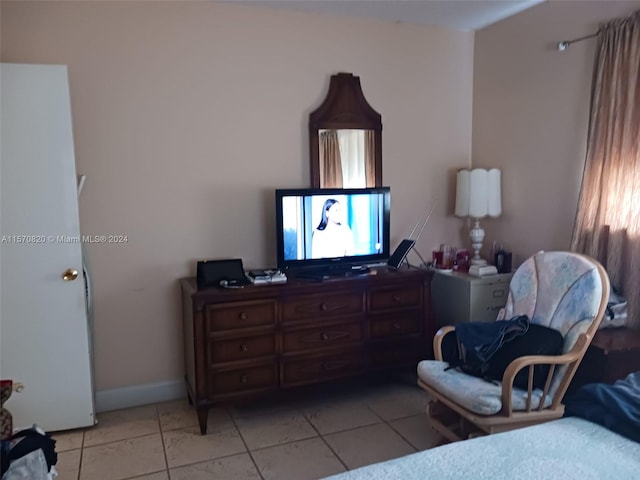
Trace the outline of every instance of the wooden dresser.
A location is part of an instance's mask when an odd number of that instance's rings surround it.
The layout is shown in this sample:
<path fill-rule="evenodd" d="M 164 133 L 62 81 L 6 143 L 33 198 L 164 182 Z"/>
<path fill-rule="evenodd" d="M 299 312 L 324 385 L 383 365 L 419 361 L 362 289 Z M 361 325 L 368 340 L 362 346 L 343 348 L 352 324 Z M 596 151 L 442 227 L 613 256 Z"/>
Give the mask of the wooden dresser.
<path fill-rule="evenodd" d="M 206 434 L 208 410 L 214 404 L 273 391 L 400 367 L 413 366 L 420 360 L 432 356 L 432 340 L 435 329 L 431 316 L 430 287 L 431 273 L 416 269 L 396 271 L 383 269 L 374 269 L 367 275 L 327 279 L 321 282 L 291 279 L 286 284 L 251 286 L 240 289 L 224 289 L 214 288 L 197 291 L 195 277 L 180 280 L 182 290 L 186 380 L 189 401 L 196 406 L 201 433 Z"/>

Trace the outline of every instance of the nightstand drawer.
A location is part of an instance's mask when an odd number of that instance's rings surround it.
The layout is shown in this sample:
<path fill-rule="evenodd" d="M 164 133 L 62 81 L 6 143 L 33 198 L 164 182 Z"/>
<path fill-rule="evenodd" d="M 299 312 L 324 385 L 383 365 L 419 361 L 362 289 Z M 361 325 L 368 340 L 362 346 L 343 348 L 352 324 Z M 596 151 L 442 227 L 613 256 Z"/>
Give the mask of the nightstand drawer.
<path fill-rule="evenodd" d="M 359 293 L 349 293 L 341 294 L 333 292 L 329 294 L 300 297 L 293 299 L 285 299 L 282 308 L 283 321 L 287 322 L 304 321 L 317 319 L 355 314 L 364 312 L 364 307 L 363 294 Z"/>
<path fill-rule="evenodd" d="M 500 310 L 507 302 L 512 274 L 501 274 L 482 277 L 476 277 L 462 273 L 436 273 L 431 283 L 431 295 L 435 319 L 438 326 L 451 325 L 458 323 L 473 321 L 494 322 Z"/>
<path fill-rule="evenodd" d="M 470 293 L 470 303 L 478 320 L 485 321 L 495 321 L 500 310 L 505 306 L 509 292 L 509 284 L 505 284 L 483 285 L 479 285 L 472 289 Z M 475 319 L 471 318 L 472 322 Z"/>
<path fill-rule="evenodd" d="M 419 287 L 407 288 L 373 290 L 370 294 L 369 299 L 370 311 L 374 312 L 406 307 L 419 307 L 422 301 L 422 289 Z"/>
<path fill-rule="evenodd" d="M 250 337 L 243 337 L 227 340 L 209 340 L 208 356 L 209 364 L 218 363 L 248 359 L 269 355 L 275 355 L 276 351 L 276 339 L 275 334 Z"/>
<path fill-rule="evenodd" d="M 208 332 L 245 328 L 259 326 L 275 325 L 276 319 L 276 301 L 248 301 L 244 302 L 223 303 L 206 305 L 204 313 L 206 321 L 206 327 Z"/>
<path fill-rule="evenodd" d="M 304 350 L 327 348 L 353 343 L 358 343 L 362 342 L 364 337 L 362 321 L 357 323 L 341 324 L 291 331 L 287 331 L 283 333 L 283 352 L 286 353 Z"/>

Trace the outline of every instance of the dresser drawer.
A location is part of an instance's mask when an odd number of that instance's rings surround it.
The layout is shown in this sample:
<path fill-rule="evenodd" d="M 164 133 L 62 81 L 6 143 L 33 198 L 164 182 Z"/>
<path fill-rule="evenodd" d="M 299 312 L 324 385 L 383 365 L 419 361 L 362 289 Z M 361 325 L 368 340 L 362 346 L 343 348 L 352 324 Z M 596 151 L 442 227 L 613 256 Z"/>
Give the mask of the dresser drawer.
<path fill-rule="evenodd" d="M 276 339 L 275 334 L 248 337 L 244 337 L 226 340 L 209 340 L 208 357 L 209 364 L 227 362 L 254 358 L 262 356 L 275 355 L 276 351 Z"/>
<path fill-rule="evenodd" d="M 408 307 L 419 307 L 422 302 L 422 288 L 419 286 L 412 286 L 405 288 L 373 290 L 370 294 L 369 299 L 370 311 L 373 312 Z"/>
<path fill-rule="evenodd" d="M 267 390 L 277 388 L 277 364 L 274 362 L 269 364 L 238 369 L 222 371 L 211 370 L 209 376 L 209 396 L 213 398 L 226 395 L 251 391 Z"/>
<path fill-rule="evenodd" d="M 282 307 L 283 320 L 287 322 L 306 321 L 316 319 L 356 314 L 364 312 L 364 295 L 358 292 L 341 294 L 334 292 L 328 292 L 322 295 L 304 296 L 293 298 L 288 298 L 284 300 Z"/>
<path fill-rule="evenodd" d="M 413 312 L 409 315 L 400 313 L 392 317 L 387 317 L 375 318 L 371 320 L 371 338 L 385 338 L 403 335 L 420 333 L 421 329 L 421 324 L 419 315 Z"/>
<path fill-rule="evenodd" d="M 234 302 L 205 305 L 204 311 L 207 331 L 212 332 L 223 330 L 237 329 L 258 326 L 275 325 L 277 303 L 274 301 L 248 301 L 244 302 Z"/>
<path fill-rule="evenodd" d="M 364 352 L 359 349 L 354 351 L 338 353 L 313 357 L 290 359 L 283 361 L 281 365 L 281 386 L 285 387 L 305 384 L 309 384 L 342 377 L 353 375 L 364 371 L 366 362 Z"/>
<path fill-rule="evenodd" d="M 343 324 L 283 332 L 283 352 L 285 353 L 298 351 L 333 347 L 353 343 L 361 343 L 364 338 L 363 327 L 362 322 Z"/>

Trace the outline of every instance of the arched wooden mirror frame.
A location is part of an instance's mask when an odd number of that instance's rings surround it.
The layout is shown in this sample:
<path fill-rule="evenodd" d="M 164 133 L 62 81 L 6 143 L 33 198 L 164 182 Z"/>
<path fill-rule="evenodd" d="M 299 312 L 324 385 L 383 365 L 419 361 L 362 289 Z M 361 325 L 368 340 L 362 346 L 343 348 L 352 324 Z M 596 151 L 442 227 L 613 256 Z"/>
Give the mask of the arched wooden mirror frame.
<path fill-rule="evenodd" d="M 372 108 L 364 97 L 359 78 L 350 73 L 339 73 L 331 77 L 328 94 L 319 108 L 312 112 L 309 119 L 310 159 L 311 188 L 324 188 L 321 184 L 319 149 L 319 134 L 320 130 L 360 129 L 365 130 L 372 130 L 374 135 L 374 178 L 375 184 L 368 186 L 382 187 L 382 126 L 381 115 Z"/>

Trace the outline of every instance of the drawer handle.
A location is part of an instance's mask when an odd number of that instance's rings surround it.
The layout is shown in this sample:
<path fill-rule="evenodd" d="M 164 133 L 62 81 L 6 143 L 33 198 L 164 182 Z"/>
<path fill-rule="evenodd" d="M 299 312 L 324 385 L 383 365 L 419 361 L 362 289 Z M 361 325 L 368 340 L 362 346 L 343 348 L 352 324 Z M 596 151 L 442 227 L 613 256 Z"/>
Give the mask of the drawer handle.
<path fill-rule="evenodd" d="M 321 339 L 324 341 L 330 340 L 329 339 L 329 335 L 327 333 L 323 332 L 321 335 Z"/>
<path fill-rule="evenodd" d="M 401 328 L 401 324 L 398 322 L 394 322 L 393 324 L 393 328 L 397 330 L 400 330 Z"/>
<path fill-rule="evenodd" d="M 242 312 L 239 314 L 239 318 L 242 320 L 246 320 L 248 318 L 248 314 L 246 312 Z"/>
<path fill-rule="evenodd" d="M 328 306 L 324 303 L 320 304 L 320 310 L 322 311 L 326 311 L 328 310 Z"/>
<path fill-rule="evenodd" d="M 248 381 L 248 377 L 246 375 L 242 375 L 240 378 L 240 381 L 242 384 L 246 384 Z"/>
<path fill-rule="evenodd" d="M 342 370 L 348 365 L 344 363 L 346 362 L 336 361 L 326 361 L 328 362 L 323 362 L 320 366 L 320 367 L 323 372 L 329 372 L 338 370 Z"/>
<path fill-rule="evenodd" d="M 241 344 L 240 349 L 243 352 L 247 352 L 249 348 L 250 347 L 246 344 Z"/>
<path fill-rule="evenodd" d="M 398 295 L 393 295 L 392 299 L 393 299 L 394 302 L 399 303 L 401 301 L 401 297 Z"/>

